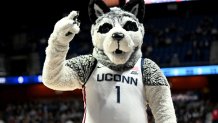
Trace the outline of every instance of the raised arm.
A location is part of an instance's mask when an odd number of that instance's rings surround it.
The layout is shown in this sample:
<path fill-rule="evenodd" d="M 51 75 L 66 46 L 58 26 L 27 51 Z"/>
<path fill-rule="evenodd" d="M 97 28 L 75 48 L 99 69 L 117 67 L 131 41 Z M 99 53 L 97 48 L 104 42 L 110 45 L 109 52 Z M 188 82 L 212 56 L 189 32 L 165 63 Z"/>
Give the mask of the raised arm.
<path fill-rule="evenodd" d="M 91 68 L 89 64 L 92 64 L 94 60 L 93 60 L 92 56 L 85 56 L 81 57 L 81 56 L 68 60 L 66 60 L 66 55 L 68 51 L 69 47 L 69 43 L 79 31 L 80 30 L 79 25 L 81 24 L 77 21 L 78 13 L 79 12 L 73 11 L 69 14 L 69 15 L 63 18 L 56 23 L 53 32 L 50 36 L 49 40 L 48 41 L 48 46 L 46 49 L 46 58 L 44 63 L 42 76 L 43 84 L 49 88 L 56 90 L 60 90 L 64 91 L 69 90 L 73 90 L 82 87 L 82 83 L 86 82 L 85 81 L 85 77 L 87 76 L 88 72 L 85 72 L 85 70 Z M 85 63 L 81 62 L 83 61 L 87 61 Z"/>
<path fill-rule="evenodd" d="M 151 109 L 153 116 L 154 114 L 155 123 L 177 123 L 174 106 L 173 103 L 171 95 L 171 92 L 169 84 L 166 78 L 156 63 L 149 59 L 145 59 L 144 62 L 143 69 L 144 67 L 143 76 L 143 80 L 145 83 L 145 92 L 147 101 Z"/>

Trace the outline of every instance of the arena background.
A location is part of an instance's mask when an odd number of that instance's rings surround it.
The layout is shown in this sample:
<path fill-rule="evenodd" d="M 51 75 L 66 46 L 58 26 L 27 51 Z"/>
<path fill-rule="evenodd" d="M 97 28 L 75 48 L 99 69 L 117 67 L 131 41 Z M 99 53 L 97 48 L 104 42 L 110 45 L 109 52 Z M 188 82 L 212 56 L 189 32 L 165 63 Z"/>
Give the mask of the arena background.
<path fill-rule="evenodd" d="M 45 49 L 47 45 L 47 40 L 56 22 L 71 11 L 74 10 L 80 11 L 81 31 L 72 42 L 67 58 L 70 58 L 77 55 L 91 53 L 92 47 L 90 33 L 90 24 L 87 12 L 88 1 L 63 0 L 61 1 L 6 1 L 2 5 L 0 13 L 1 17 L 0 35 L 0 123 L 67 123 L 65 122 L 81 123 L 83 114 L 83 106 L 81 90 L 61 92 L 48 89 L 41 82 L 41 76 L 42 68 L 45 56 Z M 181 2 L 177 0 L 177 2 L 151 3 L 145 5 L 146 9 L 144 25 L 145 25 L 145 31 L 144 44 L 142 49 L 143 53 L 143 57 L 147 57 L 153 60 L 160 66 L 170 82 L 178 123 L 209 123 L 218 120 L 218 66 L 218 38 L 218 18 L 217 7 L 214 1 L 198 0 Z M 110 6 L 114 6 L 118 4 L 119 0 L 103 0 Z M 149 122 L 153 123 L 152 114 L 148 107 L 149 118 Z M 151 0 L 146 2 L 153 2 Z"/>

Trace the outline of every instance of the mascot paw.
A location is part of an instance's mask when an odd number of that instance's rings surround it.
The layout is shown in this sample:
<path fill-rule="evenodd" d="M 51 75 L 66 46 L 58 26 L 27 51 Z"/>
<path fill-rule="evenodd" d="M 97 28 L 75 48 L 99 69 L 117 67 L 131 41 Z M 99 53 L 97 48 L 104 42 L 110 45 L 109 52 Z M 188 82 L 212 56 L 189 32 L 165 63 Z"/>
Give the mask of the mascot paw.
<path fill-rule="evenodd" d="M 63 44 L 64 43 L 68 43 L 72 40 L 75 35 L 75 34 L 79 33 L 80 29 L 80 23 L 78 19 L 79 13 L 78 11 L 72 11 L 69 15 L 65 17 L 60 20 L 55 24 L 54 31 L 53 31 L 54 33 L 57 37 L 58 41 L 60 41 L 59 43 Z"/>

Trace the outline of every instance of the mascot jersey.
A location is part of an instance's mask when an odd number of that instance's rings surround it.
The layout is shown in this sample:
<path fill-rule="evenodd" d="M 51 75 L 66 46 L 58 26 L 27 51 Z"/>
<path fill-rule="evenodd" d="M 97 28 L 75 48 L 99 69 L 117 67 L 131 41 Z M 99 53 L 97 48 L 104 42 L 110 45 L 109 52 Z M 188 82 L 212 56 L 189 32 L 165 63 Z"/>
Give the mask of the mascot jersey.
<path fill-rule="evenodd" d="M 145 103 L 144 88 L 141 71 L 141 59 L 139 59 L 136 64 L 133 68 L 127 71 L 123 72 L 119 72 L 112 70 L 98 62 L 90 77 L 87 82 L 83 88 L 83 94 L 84 98 L 85 108 L 83 123 L 147 123 L 147 119 Z"/>

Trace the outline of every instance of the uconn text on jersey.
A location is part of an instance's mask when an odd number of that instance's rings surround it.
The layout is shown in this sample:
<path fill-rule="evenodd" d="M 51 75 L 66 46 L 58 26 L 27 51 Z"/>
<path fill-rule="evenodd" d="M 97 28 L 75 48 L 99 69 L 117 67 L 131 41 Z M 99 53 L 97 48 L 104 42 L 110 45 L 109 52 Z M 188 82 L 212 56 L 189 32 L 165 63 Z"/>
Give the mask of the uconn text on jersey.
<path fill-rule="evenodd" d="M 97 81 L 100 82 L 104 82 L 102 81 L 109 82 L 120 82 L 129 84 L 133 85 L 132 84 L 136 86 L 137 86 L 138 80 L 139 79 L 128 76 L 125 76 L 117 74 L 105 73 L 101 74 L 97 74 Z"/>

